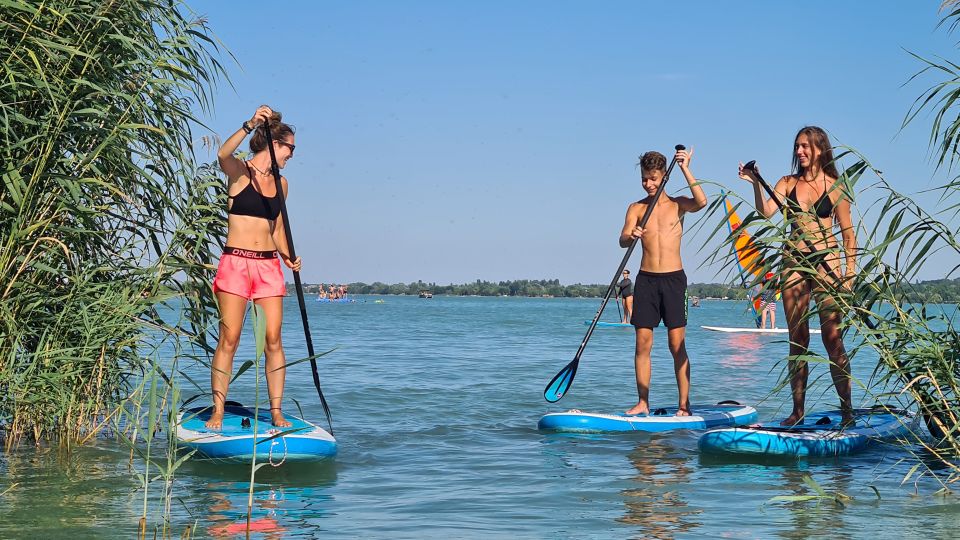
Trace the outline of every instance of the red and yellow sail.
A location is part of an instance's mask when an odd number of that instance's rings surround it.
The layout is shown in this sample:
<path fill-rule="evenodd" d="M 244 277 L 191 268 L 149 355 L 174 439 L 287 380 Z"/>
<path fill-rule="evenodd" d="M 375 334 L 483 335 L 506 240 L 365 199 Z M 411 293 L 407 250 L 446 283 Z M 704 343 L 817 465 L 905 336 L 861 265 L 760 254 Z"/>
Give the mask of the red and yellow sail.
<path fill-rule="evenodd" d="M 733 250 L 738 263 L 742 284 L 746 287 L 749 282 L 756 283 L 760 282 L 764 271 L 764 267 L 759 251 L 756 247 L 752 237 L 746 229 L 741 229 L 741 221 L 725 193 L 722 193 L 727 215 L 728 230 L 733 240 Z M 757 327 L 761 326 L 760 297 L 758 296 L 751 299 L 751 305 Z"/>

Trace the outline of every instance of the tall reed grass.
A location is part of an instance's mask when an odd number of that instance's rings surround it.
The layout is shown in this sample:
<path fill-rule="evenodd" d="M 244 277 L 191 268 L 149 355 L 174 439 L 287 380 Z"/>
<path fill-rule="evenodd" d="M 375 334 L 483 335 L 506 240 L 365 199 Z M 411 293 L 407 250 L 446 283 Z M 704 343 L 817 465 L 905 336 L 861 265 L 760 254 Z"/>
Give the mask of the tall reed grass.
<path fill-rule="evenodd" d="M 158 334 L 187 340 L 205 349 L 216 312 L 208 281 L 214 247 L 223 236 L 219 180 L 212 166 L 199 166 L 193 154 L 193 109 L 208 110 L 210 93 L 223 74 L 217 45 L 203 21 L 193 17 L 182 3 L 170 0 L 59 1 L 9 0 L 0 3 L 0 191 L 0 420 L 8 449 L 23 439 L 69 444 L 85 441 L 111 420 L 143 380 L 169 369 L 168 360 L 149 356 Z M 183 304 L 183 318 L 171 323 L 158 317 L 158 305 L 174 300 Z"/>

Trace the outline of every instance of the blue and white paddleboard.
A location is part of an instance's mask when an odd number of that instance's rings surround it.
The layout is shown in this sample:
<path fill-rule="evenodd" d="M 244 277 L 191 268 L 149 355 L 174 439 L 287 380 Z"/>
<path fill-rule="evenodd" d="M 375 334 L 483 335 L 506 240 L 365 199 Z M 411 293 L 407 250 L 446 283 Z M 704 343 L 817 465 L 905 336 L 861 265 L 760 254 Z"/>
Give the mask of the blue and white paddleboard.
<path fill-rule="evenodd" d="M 254 436 L 253 428 L 254 410 L 238 405 L 226 405 L 222 430 L 209 430 L 205 425 L 211 414 L 211 407 L 197 407 L 181 412 L 178 418 L 177 433 L 178 443 L 181 448 L 197 450 L 196 458 L 232 462 L 249 462 L 253 456 Z M 333 436 L 325 430 L 296 416 L 284 415 L 293 426 L 283 428 L 273 427 L 268 409 L 262 407 L 257 418 L 257 461 L 268 461 L 274 464 L 293 461 L 297 462 L 314 461 L 330 458 L 336 454 L 337 445 Z M 284 433 L 274 438 L 269 438 Z"/>
<path fill-rule="evenodd" d="M 855 425 L 844 428 L 840 426 L 841 416 L 839 409 L 806 415 L 804 424 L 791 427 L 780 426 L 778 421 L 749 426 L 711 430 L 701 436 L 698 444 L 701 451 L 714 454 L 813 457 L 829 457 L 849 454 L 862 450 L 873 442 L 905 436 L 909 431 L 916 428 L 917 418 L 912 412 L 892 409 L 890 413 L 883 409 L 855 409 Z"/>
<path fill-rule="evenodd" d="M 675 416 L 678 407 L 654 409 L 650 415 L 633 415 L 592 413 L 575 410 L 558 413 L 550 413 L 542 417 L 538 423 L 539 430 L 592 433 L 605 432 L 628 432 L 632 431 L 657 432 L 681 429 L 700 430 L 715 427 L 750 424 L 757 421 L 758 415 L 754 408 L 731 402 L 721 404 L 713 405 L 692 406 L 691 416 Z"/>
<path fill-rule="evenodd" d="M 611 322 L 601 321 L 597 323 L 597 327 L 616 327 L 629 328 L 633 328 L 633 325 L 629 323 Z M 589 326 L 593 321 L 584 321 L 584 324 Z"/>

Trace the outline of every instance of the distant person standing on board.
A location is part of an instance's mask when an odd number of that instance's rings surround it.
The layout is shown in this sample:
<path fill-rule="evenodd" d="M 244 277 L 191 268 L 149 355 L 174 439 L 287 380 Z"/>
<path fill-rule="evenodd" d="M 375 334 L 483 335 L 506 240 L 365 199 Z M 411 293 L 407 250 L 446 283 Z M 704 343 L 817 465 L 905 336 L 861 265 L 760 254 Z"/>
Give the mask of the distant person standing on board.
<path fill-rule="evenodd" d="M 637 239 L 641 241 L 642 255 L 641 266 L 635 281 L 631 321 L 636 330 L 635 363 L 638 403 L 625 412 L 631 415 L 650 413 L 648 397 L 651 374 L 651 362 L 650 355 L 653 343 L 653 329 L 662 321 L 668 329 L 668 345 L 673 358 L 679 393 L 678 416 L 690 416 L 689 388 L 690 370 L 685 343 L 685 327 L 687 323 L 686 276 L 683 270 L 680 252 L 684 215 L 689 212 L 696 212 L 707 206 L 707 198 L 689 168 L 693 150 L 678 150 L 675 157 L 694 197 L 663 195 L 655 205 L 645 229 L 638 226 L 665 175 L 667 162 L 665 156 L 657 152 L 647 152 L 640 159 L 642 185 L 648 197 L 629 205 L 619 240 L 620 247 L 628 247 Z"/>
<path fill-rule="evenodd" d="M 280 169 L 284 168 L 295 149 L 293 128 L 281 121 L 281 114 L 261 105 L 254 116 L 224 142 L 218 152 L 219 165 L 227 176 L 228 210 L 228 228 L 226 241 L 213 284 L 221 315 L 219 339 L 211 367 L 212 413 L 205 426 L 211 429 L 221 429 L 234 356 L 238 346 L 248 300 L 263 308 L 266 324 L 265 349 L 265 367 L 269 398 L 269 408 L 274 427 L 287 427 L 291 425 L 283 416 L 281 410 L 285 378 L 285 358 L 281 340 L 281 331 L 285 282 L 278 255 L 289 268 L 300 271 L 301 259 L 291 260 L 280 213 L 282 201 L 287 196 L 287 179 L 281 176 L 283 193 L 278 193 L 266 136 L 268 128 L 273 140 L 273 151 Z M 248 161 L 239 160 L 234 154 L 247 135 L 253 133 L 249 149 L 254 153 Z"/>
<path fill-rule="evenodd" d="M 623 319 L 621 322 L 625 324 L 630 322 L 632 312 L 633 300 L 633 283 L 630 278 L 630 271 L 625 268 L 622 274 L 623 278 L 618 284 L 619 297 L 623 300 L 623 304 L 624 308 L 623 313 Z"/>
<path fill-rule="evenodd" d="M 761 329 L 767 328 L 767 319 L 770 318 L 770 329 L 776 329 L 776 307 L 777 309 L 775 285 L 772 280 L 775 275 L 771 272 L 765 273 L 763 284 L 760 293 Z"/>
<path fill-rule="evenodd" d="M 851 196 L 840 182 L 828 136 L 822 128 L 809 126 L 798 131 L 794 141 L 793 174 L 781 178 L 773 188 L 779 199 L 787 207 L 790 224 L 790 237 L 784 242 L 783 265 L 780 276 L 782 295 L 789 332 L 789 365 L 793 403 L 793 412 L 782 424 L 787 425 L 802 424 L 805 413 L 805 397 L 809 368 L 803 357 L 807 354 L 810 340 L 808 314 L 811 298 L 816 301 L 820 322 L 821 336 L 830 360 L 830 371 L 840 402 L 844 425 L 853 421 L 851 376 L 841 332 L 842 314 L 841 307 L 830 290 L 842 287 L 849 290 L 856 273 L 857 241 L 851 215 Z M 761 185 L 751 170 L 740 164 L 739 176 L 753 185 L 756 207 L 768 219 L 780 211 L 776 202 L 765 198 Z M 843 257 L 836 253 L 838 245 L 834 227 L 839 228 L 843 245 Z"/>

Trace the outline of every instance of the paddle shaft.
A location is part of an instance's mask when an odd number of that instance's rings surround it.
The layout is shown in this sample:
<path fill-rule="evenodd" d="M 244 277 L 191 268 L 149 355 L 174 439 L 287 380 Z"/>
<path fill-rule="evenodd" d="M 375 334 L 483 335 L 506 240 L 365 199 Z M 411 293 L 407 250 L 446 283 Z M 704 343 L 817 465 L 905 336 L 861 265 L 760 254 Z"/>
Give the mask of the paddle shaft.
<path fill-rule="evenodd" d="M 603 311 L 618 283 L 618 279 L 621 275 L 638 243 L 639 238 L 634 238 L 627 250 L 621 262 L 618 267 L 601 303 L 600 307 L 594 317 L 589 328 L 574 357 L 574 361 L 578 361 L 591 337 L 595 329 Z M 657 202 L 664 190 L 671 173 L 676 163 L 676 157 L 674 157 L 671 162 L 663 178 L 638 225 L 639 228 L 644 228 L 652 215 L 655 206 Z M 685 149 L 684 145 L 676 145 L 676 151 Z"/>
<path fill-rule="evenodd" d="M 330 428 L 330 434 L 333 435 L 332 417 L 327 403 L 321 389 L 320 382 L 313 344 L 306 311 L 301 279 L 298 271 L 293 271 L 295 285 L 310 362 L 313 380 Z M 288 251 L 288 256 L 291 261 L 297 260 L 290 223 L 283 193 L 280 173 L 273 146 L 273 141 L 269 124 L 265 123 L 263 127 L 266 135 L 267 145 L 271 159 L 271 168 L 276 184 L 277 194 L 279 195 L 281 214 L 283 222 Z"/>

